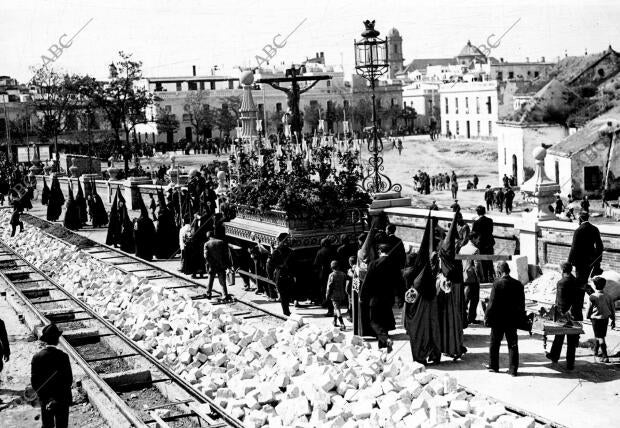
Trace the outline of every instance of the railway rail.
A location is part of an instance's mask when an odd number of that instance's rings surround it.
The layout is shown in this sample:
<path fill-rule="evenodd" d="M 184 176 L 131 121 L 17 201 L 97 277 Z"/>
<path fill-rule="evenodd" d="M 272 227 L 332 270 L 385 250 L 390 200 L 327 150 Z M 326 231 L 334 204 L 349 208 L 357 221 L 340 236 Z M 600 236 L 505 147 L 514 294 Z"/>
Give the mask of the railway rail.
<path fill-rule="evenodd" d="M 152 382 L 171 382 L 183 389 L 191 399 L 152 406 L 152 410 L 159 408 L 174 406 L 182 406 L 191 408 L 188 412 L 166 418 L 162 418 L 151 412 L 152 419 L 142 420 L 133 415 L 134 426 L 165 426 L 165 423 L 183 418 L 199 418 L 207 423 L 207 427 L 244 427 L 243 423 L 228 414 L 210 398 L 194 388 L 117 329 L 110 323 L 101 317 L 80 300 L 70 294 L 48 276 L 34 267 L 0 240 L 0 273 L 32 308 L 38 311 L 44 322 L 57 321 L 52 315 L 52 320 L 37 310 L 36 306 L 38 302 L 29 298 L 19 287 L 27 283 L 38 282 L 47 283 L 47 288 L 61 293 L 65 296 L 59 299 L 51 299 L 40 303 L 69 302 L 78 307 L 55 315 L 80 315 L 70 321 L 93 320 L 99 322 L 108 333 L 100 334 L 100 337 L 114 336 L 120 339 L 132 349 L 132 353 L 128 354 L 84 360 L 76 350 L 77 356 L 87 368 L 90 363 L 119 358 L 140 357 L 153 365 L 161 375 Z M 110 264 L 124 273 L 130 273 L 154 281 L 166 281 L 171 288 L 186 288 L 196 292 L 192 299 L 204 299 L 207 295 L 198 293 L 207 286 L 180 274 L 164 269 L 155 262 L 146 261 L 116 248 L 90 240 L 91 244 L 80 249 L 100 261 Z M 258 318 L 277 320 L 286 320 L 285 316 L 274 313 L 250 302 L 235 298 L 232 302 L 220 303 L 239 307 L 239 311 L 235 315 L 245 319 Z M 534 418 L 537 427 L 567 428 L 562 425 L 525 410 L 489 397 L 505 406 L 506 410 L 518 416 L 528 416 Z M 19 261 L 30 270 L 29 275 L 33 274 L 40 275 L 43 280 L 22 278 L 13 281 L 6 275 L 11 267 L 10 261 Z M 197 412 L 192 403 L 200 404 L 207 403 L 210 407 L 211 413 Z M 239 273 L 256 280 L 268 281 L 270 280 L 246 271 L 240 271 Z M 67 240 L 41 229 L 43 233 L 52 238 L 67 242 Z M 462 387 L 468 394 L 479 396 L 485 396 L 470 388 Z M 36 217 L 37 221 L 41 221 L 51 225 L 55 223 Z M 81 236 L 75 232 L 67 231 L 68 233 Z M 213 294 L 222 295 L 214 290 Z M 65 344 L 71 349 L 71 343 Z"/>
<path fill-rule="evenodd" d="M 0 276 L 38 319 L 44 325 L 54 322 L 60 325 L 64 332 L 61 344 L 90 378 L 115 406 L 132 427 L 156 426 L 163 427 L 185 418 L 200 419 L 198 426 L 243 428 L 243 423 L 230 415 L 213 400 L 195 388 L 154 357 L 79 299 L 71 294 L 46 274 L 34 266 L 3 242 L 0 241 Z M 152 378 L 146 383 L 151 384 L 162 382 L 174 385 L 187 394 L 188 398 L 147 407 L 149 417 L 141 417 L 121 398 L 120 391 L 127 391 L 133 388 L 144 388 L 144 384 L 122 384 L 108 385 L 97 370 L 97 366 L 102 362 L 127 359 L 140 359 L 151 368 Z M 90 358 L 80 351 L 82 347 L 110 336 L 120 340 L 132 352 Z M 177 408 L 182 410 L 171 416 L 161 417 L 154 411 L 161 408 Z M 85 321 L 91 326 L 96 325 L 98 333 L 83 335 Z M 201 404 L 208 404 L 209 411 L 205 411 Z M 50 305 L 56 306 L 53 310 Z"/>

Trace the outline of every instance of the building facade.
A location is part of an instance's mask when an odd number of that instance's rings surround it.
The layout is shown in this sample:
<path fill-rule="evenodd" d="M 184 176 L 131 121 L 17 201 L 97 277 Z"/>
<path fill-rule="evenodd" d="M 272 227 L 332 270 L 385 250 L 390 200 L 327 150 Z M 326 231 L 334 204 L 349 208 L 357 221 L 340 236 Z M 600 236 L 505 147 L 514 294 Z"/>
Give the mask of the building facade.
<path fill-rule="evenodd" d="M 498 119 L 498 110 L 497 81 L 475 81 L 473 82 L 461 82 L 441 84 L 439 88 L 439 93 L 441 117 L 441 134 L 457 138 L 474 139 L 491 139 L 496 138 L 496 123 Z"/>

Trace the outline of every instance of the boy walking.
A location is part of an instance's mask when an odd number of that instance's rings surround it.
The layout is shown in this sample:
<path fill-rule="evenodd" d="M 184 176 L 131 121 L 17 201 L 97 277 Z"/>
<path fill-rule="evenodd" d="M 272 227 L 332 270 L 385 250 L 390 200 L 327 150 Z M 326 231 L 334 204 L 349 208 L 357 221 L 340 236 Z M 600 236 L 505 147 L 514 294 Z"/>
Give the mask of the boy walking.
<path fill-rule="evenodd" d="M 615 328 L 615 311 L 614 304 L 609 296 L 603 293 L 607 281 L 602 277 L 595 277 L 593 280 L 596 290 L 589 298 L 590 302 L 587 314 L 587 318 L 591 320 L 596 341 L 594 351 L 595 361 L 598 356 L 599 348 L 601 352 L 599 362 L 609 363 L 605 339 L 607 331 L 608 319 L 611 319 L 611 329 Z"/>
<path fill-rule="evenodd" d="M 340 330 L 346 330 L 342 316 L 341 309 L 348 306 L 348 300 L 346 290 L 347 275 L 343 272 L 340 269 L 338 261 L 334 260 L 330 264 L 331 272 L 328 278 L 326 294 L 326 300 L 332 302 L 334 313 L 334 326 L 338 326 L 338 321 L 340 324 Z"/>
<path fill-rule="evenodd" d="M 24 227 L 23 223 L 20 219 L 21 212 L 21 208 L 15 207 L 10 220 L 10 224 L 12 228 L 12 230 L 11 237 L 15 236 L 16 230 L 18 225 L 20 228 L 20 233 L 23 232 Z"/>

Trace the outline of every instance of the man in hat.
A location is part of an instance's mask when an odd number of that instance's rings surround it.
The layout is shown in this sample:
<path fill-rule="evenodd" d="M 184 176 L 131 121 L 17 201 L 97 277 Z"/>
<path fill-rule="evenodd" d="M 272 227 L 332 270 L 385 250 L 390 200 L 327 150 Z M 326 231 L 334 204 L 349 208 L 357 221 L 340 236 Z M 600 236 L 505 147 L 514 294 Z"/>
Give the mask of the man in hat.
<path fill-rule="evenodd" d="M 285 233 L 280 233 L 277 238 L 278 244 L 267 263 L 267 271 L 270 278 L 275 281 L 277 290 L 280 295 L 281 304 L 284 315 L 290 316 L 289 303 L 289 298 L 295 283 L 294 272 L 292 271 L 291 264 L 293 253 L 292 249 L 288 245 L 289 234 Z"/>
<path fill-rule="evenodd" d="M 485 215 L 487 210 L 481 205 L 476 208 L 476 212 L 478 216 L 474 221 L 472 225 L 472 232 L 476 232 L 479 237 L 479 246 L 480 254 L 492 255 L 494 251 L 495 240 L 493 236 L 493 229 L 494 227 L 493 220 Z M 484 282 L 491 282 L 493 279 L 493 261 L 483 261 L 482 265 L 484 276 Z"/>
<path fill-rule="evenodd" d="M 584 297 L 586 290 L 590 295 L 593 291 L 588 285 L 589 276 L 600 274 L 600 264 L 603 252 L 603 245 L 600 233 L 598 228 L 589 222 L 589 216 L 588 212 L 581 212 L 579 215 L 579 227 L 575 230 L 569 256 L 568 261 L 575 269 L 575 276 L 577 281 L 578 287 L 575 303 L 575 308 L 583 308 Z"/>
<path fill-rule="evenodd" d="M 68 427 L 69 407 L 72 401 L 71 385 L 73 380 L 70 362 L 67 354 L 56 347 L 62 332 L 54 323 L 44 327 L 40 339 L 48 345 L 33 357 L 31 365 L 31 385 L 36 392 L 41 405 L 41 420 L 43 428 L 53 427 L 64 428 Z"/>

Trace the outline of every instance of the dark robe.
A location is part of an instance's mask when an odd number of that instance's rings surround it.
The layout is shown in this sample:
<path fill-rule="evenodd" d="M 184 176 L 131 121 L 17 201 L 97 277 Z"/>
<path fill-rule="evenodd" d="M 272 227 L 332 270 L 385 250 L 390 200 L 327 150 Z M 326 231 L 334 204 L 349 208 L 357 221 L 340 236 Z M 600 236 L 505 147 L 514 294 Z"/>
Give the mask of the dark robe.
<path fill-rule="evenodd" d="M 64 227 L 71 230 L 79 230 L 81 226 L 80 211 L 78 206 L 73 196 L 73 191 L 69 185 L 68 194 L 68 198 L 66 206 L 65 216 L 63 222 Z"/>
<path fill-rule="evenodd" d="M 371 324 L 377 324 L 387 331 L 395 330 L 395 321 L 392 308 L 397 287 L 402 281 L 401 273 L 396 264 L 389 257 L 384 256 L 370 262 L 364 282 L 361 287 L 360 296 L 360 300 L 368 305 Z"/>
<path fill-rule="evenodd" d="M 169 259 L 175 255 L 179 248 L 179 231 L 176 224 L 173 212 L 166 206 L 166 202 L 162 191 L 158 191 L 158 203 L 157 224 L 155 232 L 155 256 L 159 259 Z"/>
<path fill-rule="evenodd" d="M 91 212 L 91 219 L 93 227 L 99 227 L 107 225 L 109 219 L 103 202 L 100 196 L 95 192 L 92 196 L 93 204 Z"/>
<path fill-rule="evenodd" d="M 129 217 L 129 216 L 125 202 L 123 198 L 119 201 L 119 212 L 121 229 L 120 230 L 120 249 L 125 252 L 130 253 L 135 253 L 135 247 L 134 232 L 133 223 Z"/>
<path fill-rule="evenodd" d="M 49 186 L 48 186 L 45 178 L 43 178 L 43 187 L 42 191 L 41 200 L 42 205 L 47 205 L 50 197 L 50 190 Z"/>
<path fill-rule="evenodd" d="M 118 208 L 118 200 L 120 189 L 118 189 L 114 197 L 110 213 L 107 233 L 106 240 L 106 245 L 111 245 L 116 246 L 120 243 L 121 225 L 121 221 Z"/>
<path fill-rule="evenodd" d="M 83 189 L 78 179 L 78 191 L 75 200 L 75 202 L 78 207 L 80 220 L 82 225 L 86 224 L 88 220 L 87 205 L 86 198 L 85 200 Z"/>
<path fill-rule="evenodd" d="M 58 179 L 55 175 L 52 179 L 52 182 L 50 191 L 50 195 L 47 206 L 47 214 L 46 218 L 50 221 L 57 221 L 62 213 L 62 207 L 65 201 L 64 195 L 62 193 Z"/>
<path fill-rule="evenodd" d="M 203 232 L 200 228 L 200 222 L 196 218 L 192 224 L 192 232 L 190 237 L 185 244 L 182 255 L 182 272 L 189 275 L 204 274 L 205 270 L 204 249 L 204 239 L 202 236 Z"/>
<path fill-rule="evenodd" d="M 147 212 L 142 212 L 140 216 L 135 221 L 134 233 L 135 241 L 136 256 L 145 260 L 150 261 L 152 260 L 154 247 L 155 229 L 153 222 L 148 216 Z"/>
<path fill-rule="evenodd" d="M 418 362 L 425 363 L 429 360 L 438 362 L 442 356 L 439 345 L 440 341 L 439 319 L 436 296 L 435 276 L 430 261 L 430 245 L 432 238 L 433 223 L 429 214 L 425 231 L 415 263 L 405 269 L 404 276 L 407 288 L 415 290 L 416 297 L 415 301 L 405 303 L 403 315 L 404 326 L 409 336 L 413 359 Z"/>

